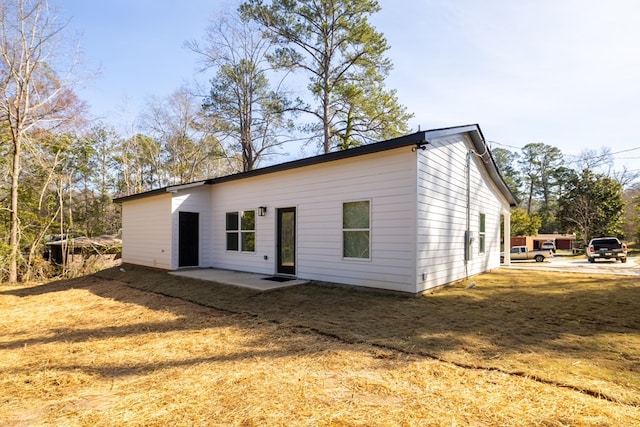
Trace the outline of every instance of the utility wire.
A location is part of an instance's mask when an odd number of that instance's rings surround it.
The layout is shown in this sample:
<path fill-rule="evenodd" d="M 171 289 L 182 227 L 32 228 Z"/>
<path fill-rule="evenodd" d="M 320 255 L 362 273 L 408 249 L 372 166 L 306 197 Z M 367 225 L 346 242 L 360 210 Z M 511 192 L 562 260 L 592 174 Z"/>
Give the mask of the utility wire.
<path fill-rule="evenodd" d="M 574 157 L 579 159 L 575 160 L 567 161 L 567 163 L 575 163 L 583 161 L 593 160 L 619 154 L 633 151 L 640 150 L 640 146 L 632 148 L 618 151 L 610 153 L 598 154 L 591 157 L 583 157 L 579 155 L 569 154 L 563 154 L 564 157 Z M 519 150 L 521 150 L 525 147 L 518 147 L 498 142 L 493 140 L 488 142 L 490 143 Z M 620 160 L 632 159 L 636 159 L 640 158 L 640 157 L 624 157 L 622 158 L 617 158 Z"/>

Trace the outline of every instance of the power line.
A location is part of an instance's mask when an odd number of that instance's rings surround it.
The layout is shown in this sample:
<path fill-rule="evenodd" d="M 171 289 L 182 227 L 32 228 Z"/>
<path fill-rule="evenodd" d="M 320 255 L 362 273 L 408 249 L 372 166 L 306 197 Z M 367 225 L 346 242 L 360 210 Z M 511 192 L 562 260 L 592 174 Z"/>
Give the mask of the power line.
<path fill-rule="evenodd" d="M 512 148 L 520 150 L 522 149 L 522 147 L 518 147 L 506 144 L 500 143 L 496 141 L 490 140 L 491 141 L 486 141 L 490 144 L 495 144 L 500 145 L 506 147 Z"/>
<path fill-rule="evenodd" d="M 597 154 L 589 159 L 601 157 L 612 156 L 623 153 L 638 150 L 640 150 L 640 147 L 635 147 L 633 148 L 627 149 L 609 153 Z M 581 157 L 580 155 L 576 155 L 568 154 L 564 156 L 571 157 Z"/>
<path fill-rule="evenodd" d="M 640 146 L 609 153 L 596 154 L 590 157 L 584 157 L 580 155 L 568 154 L 563 153 L 563 157 L 572 157 L 577 159 L 575 160 L 567 160 L 566 163 L 575 163 L 592 160 L 605 158 L 609 156 L 614 156 L 618 154 L 639 150 L 640 150 Z M 491 144 L 494 144 L 519 150 L 523 150 L 523 147 L 518 147 L 511 145 L 506 144 L 491 140 L 492 141 L 487 141 Z M 618 157 L 617 160 L 625 160 L 640 159 L 640 157 Z"/>
<path fill-rule="evenodd" d="M 623 150 L 616 152 L 610 154 L 613 155 L 617 154 L 631 151 L 640 150 L 640 146 L 634 148 Z"/>

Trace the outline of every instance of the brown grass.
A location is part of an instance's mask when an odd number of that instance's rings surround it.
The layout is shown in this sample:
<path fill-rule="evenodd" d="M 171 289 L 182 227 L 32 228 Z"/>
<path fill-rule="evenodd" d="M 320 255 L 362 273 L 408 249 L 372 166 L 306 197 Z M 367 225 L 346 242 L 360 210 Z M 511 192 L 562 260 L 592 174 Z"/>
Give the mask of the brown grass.
<path fill-rule="evenodd" d="M 637 278 L 502 270 L 473 278 L 477 285 L 469 290 L 464 282 L 436 294 L 413 298 L 315 284 L 261 293 L 233 287 L 175 277 L 143 269 L 129 267 L 125 273 L 112 269 L 84 278 L 31 287 L 0 287 L 0 425 L 123 425 L 326 426 L 523 425 L 546 426 L 587 425 L 637 425 L 640 418 L 640 285 Z"/>

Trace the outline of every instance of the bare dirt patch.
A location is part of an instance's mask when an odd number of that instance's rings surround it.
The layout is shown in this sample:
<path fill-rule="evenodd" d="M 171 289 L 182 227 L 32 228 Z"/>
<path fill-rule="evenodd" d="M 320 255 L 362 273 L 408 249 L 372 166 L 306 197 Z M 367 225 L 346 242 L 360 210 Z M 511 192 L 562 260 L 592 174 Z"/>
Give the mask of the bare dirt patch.
<path fill-rule="evenodd" d="M 639 287 L 634 281 L 616 278 L 604 282 L 584 275 L 569 280 L 561 274 L 522 272 L 493 273 L 475 278 L 476 286 L 467 290 L 464 283 L 423 298 L 411 298 L 318 285 L 311 285 L 263 293 L 193 280 L 187 280 L 148 270 L 127 268 L 125 273 L 115 269 L 84 278 L 31 287 L 0 287 L 0 388 L 0 425 L 337 425 L 545 425 L 632 425 L 640 416 L 640 354 Z"/>

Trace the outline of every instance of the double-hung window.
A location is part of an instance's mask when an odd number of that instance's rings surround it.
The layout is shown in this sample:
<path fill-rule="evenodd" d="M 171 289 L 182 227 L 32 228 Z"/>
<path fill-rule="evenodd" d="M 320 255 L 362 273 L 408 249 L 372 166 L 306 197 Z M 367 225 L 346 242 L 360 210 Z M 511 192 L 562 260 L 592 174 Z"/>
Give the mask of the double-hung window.
<path fill-rule="evenodd" d="M 226 212 L 226 249 L 229 251 L 255 252 L 255 210 L 249 210 L 245 211 Z"/>
<path fill-rule="evenodd" d="M 370 239 L 371 235 L 370 224 L 370 200 L 361 201 L 347 202 L 343 203 L 343 257 L 354 259 L 370 259 Z"/>
<path fill-rule="evenodd" d="M 484 213 L 480 213 L 479 216 L 479 254 L 484 254 L 485 252 L 485 242 L 486 238 L 485 231 L 485 223 L 486 217 Z"/>

